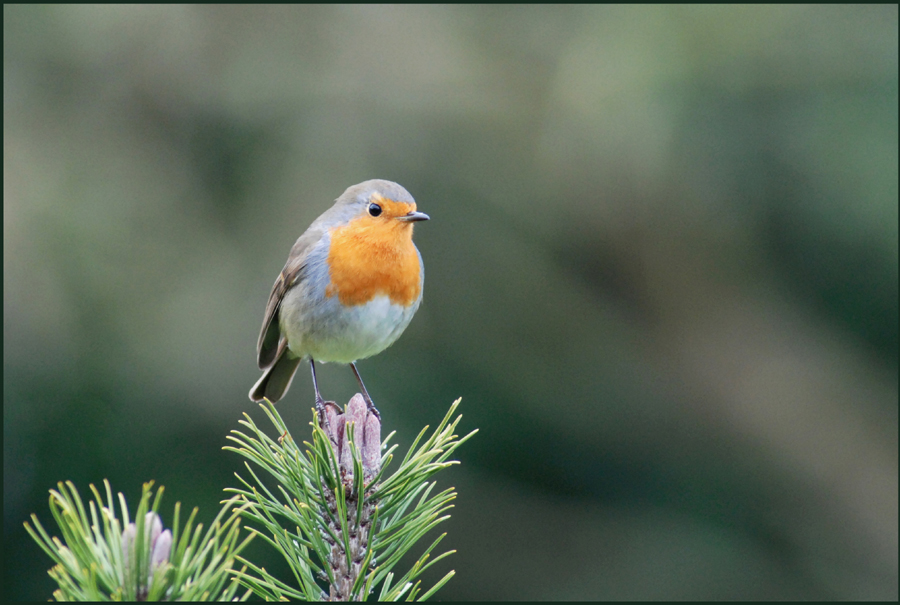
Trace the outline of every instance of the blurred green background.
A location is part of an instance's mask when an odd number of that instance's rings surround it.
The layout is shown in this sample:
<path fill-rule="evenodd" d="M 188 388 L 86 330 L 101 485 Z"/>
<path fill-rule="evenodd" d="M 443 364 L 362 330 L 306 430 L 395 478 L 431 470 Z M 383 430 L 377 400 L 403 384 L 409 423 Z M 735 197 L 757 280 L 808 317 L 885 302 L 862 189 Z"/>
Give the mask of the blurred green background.
<path fill-rule="evenodd" d="M 415 228 L 427 275 L 423 306 L 399 343 L 359 367 L 401 449 L 461 395 L 462 430 L 481 429 L 440 482 L 460 490 L 445 546 L 459 550 L 432 577 L 457 569 L 442 599 L 897 599 L 898 591 L 898 6 L 703 7 L 20 6 L 4 8 L 4 599 L 42 600 L 50 597 L 49 560 L 22 530 L 30 512 L 49 524 L 48 489 L 69 478 L 82 490 L 106 477 L 135 505 L 146 479 L 165 485 L 164 522 L 177 499 L 208 523 L 242 461 L 221 449 L 244 411 L 263 419 L 246 394 L 257 378 L 255 344 L 269 290 L 297 236 L 351 184 L 376 177 L 404 184 L 432 220 Z M 305 369 L 279 408 L 301 436 L 311 416 L 312 387 Z M 345 403 L 357 388 L 349 368 L 326 364 L 319 375 L 325 396 Z M 259 540 L 251 556 L 278 574 L 284 567 Z"/>

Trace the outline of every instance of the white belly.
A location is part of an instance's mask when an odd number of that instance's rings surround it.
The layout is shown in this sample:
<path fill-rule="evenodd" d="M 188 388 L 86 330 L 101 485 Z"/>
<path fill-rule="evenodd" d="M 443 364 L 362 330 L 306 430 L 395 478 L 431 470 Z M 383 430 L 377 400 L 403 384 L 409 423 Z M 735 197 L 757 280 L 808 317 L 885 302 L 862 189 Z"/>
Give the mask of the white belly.
<path fill-rule="evenodd" d="M 293 354 L 301 357 L 310 356 L 316 361 L 348 363 L 374 355 L 382 351 L 396 341 L 408 325 L 419 305 L 419 300 L 407 307 L 392 303 L 387 295 L 378 295 L 367 303 L 350 307 L 341 306 L 336 297 L 328 298 L 320 304 L 313 306 L 292 304 L 291 290 L 285 298 L 281 313 L 282 332 L 287 336 L 289 348 Z"/>

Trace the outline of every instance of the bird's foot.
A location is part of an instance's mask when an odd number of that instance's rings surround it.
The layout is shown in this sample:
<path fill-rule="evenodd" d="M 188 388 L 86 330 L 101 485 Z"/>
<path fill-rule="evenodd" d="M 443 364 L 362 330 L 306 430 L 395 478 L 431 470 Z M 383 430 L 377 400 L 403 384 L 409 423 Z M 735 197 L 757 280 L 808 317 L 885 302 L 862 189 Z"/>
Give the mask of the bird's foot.
<path fill-rule="evenodd" d="M 381 417 L 380 413 L 374 404 L 368 393 L 364 392 L 363 397 L 366 403 L 368 412 L 371 413 L 378 419 L 379 423 L 381 422 Z"/>

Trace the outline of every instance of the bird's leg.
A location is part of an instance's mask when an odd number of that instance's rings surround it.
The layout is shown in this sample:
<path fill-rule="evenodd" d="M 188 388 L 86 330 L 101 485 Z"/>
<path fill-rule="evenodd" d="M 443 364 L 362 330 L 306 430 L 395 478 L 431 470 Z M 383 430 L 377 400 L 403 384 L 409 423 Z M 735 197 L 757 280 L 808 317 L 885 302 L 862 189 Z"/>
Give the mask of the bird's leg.
<path fill-rule="evenodd" d="M 315 409 L 319 419 L 320 426 L 325 430 L 327 434 L 331 434 L 328 419 L 326 412 L 326 406 L 330 405 L 337 409 L 338 414 L 343 413 L 339 406 L 330 401 L 326 402 L 321 395 L 318 386 L 314 360 L 310 356 L 310 362 L 312 377 L 315 393 Z"/>
<path fill-rule="evenodd" d="M 320 393 L 318 386 L 315 366 L 313 358 L 310 356 L 310 364 L 313 384 L 315 392 L 315 408 L 319 418 L 320 424 L 324 423 L 325 419 L 325 403 Z"/>
<path fill-rule="evenodd" d="M 380 413 L 375 406 L 363 382 L 354 361 L 350 362 L 350 366 L 354 373 L 361 389 L 365 401 L 367 405 L 368 410 L 374 414 L 380 421 L 381 419 Z"/>

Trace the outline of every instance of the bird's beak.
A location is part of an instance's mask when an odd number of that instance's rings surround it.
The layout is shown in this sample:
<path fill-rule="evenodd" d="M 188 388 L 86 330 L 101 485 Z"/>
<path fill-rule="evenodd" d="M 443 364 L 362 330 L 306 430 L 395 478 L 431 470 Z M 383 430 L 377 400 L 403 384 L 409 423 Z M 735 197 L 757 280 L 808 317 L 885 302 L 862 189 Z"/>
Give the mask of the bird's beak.
<path fill-rule="evenodd" d="M 397 217 L 397 221 L 398 220 L 405 222 L 413 222 L 429 220 L 430 218 L 427 214 L 417 211 L 413 211 L 406 215 Z"/>

